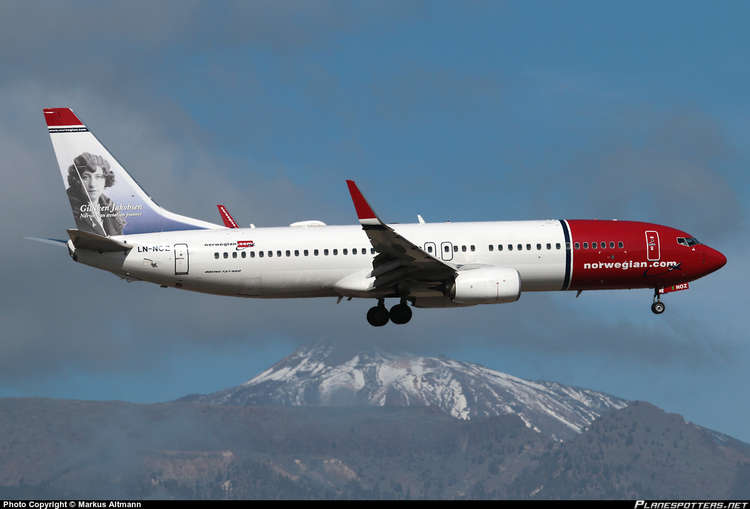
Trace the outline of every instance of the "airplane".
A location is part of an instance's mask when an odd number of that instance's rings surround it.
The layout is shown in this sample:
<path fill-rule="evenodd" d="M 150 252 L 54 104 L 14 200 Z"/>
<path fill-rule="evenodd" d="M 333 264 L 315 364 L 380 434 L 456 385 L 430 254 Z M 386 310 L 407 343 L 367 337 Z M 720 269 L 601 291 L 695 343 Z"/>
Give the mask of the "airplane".
<path fill-rule="evenodd" d="M 173 213 L 157 205 L 69 108 L 45 108 L 43 112 L 77 227 L 67 231 L 70 240 L 32 239 L 65 245 L 73 261 L 111 272 L 127 281 L 146 281 L 170 288 L 228 296 L 269 299 L 323 297 L 373 299 L 378 303 L 367 311 L 366 319 L 373 327 L 410 322 L 413 308 L 442 308 L 516 302 L 523 292 L 577 291 L 628 289 L 653 289 L 652 312 L 659 315 L 666 310 L 661 295 L 688 288 L 690 282 L 725 266 L 727 257 L 682 230 L 653 223 L 631 221 L 555 219 L 519 221 L 465 222 L 420 222 L 411 224 L 387 224 L 376 214 L 353 180 L 346 181 L 360 225 L 329 225 L 317 220 L 301 221 L 285 227 L 240 228 L 221 211 L 225 226 Z M 384 300 L 397 298 L 397 303 L 388 309 Z"/>

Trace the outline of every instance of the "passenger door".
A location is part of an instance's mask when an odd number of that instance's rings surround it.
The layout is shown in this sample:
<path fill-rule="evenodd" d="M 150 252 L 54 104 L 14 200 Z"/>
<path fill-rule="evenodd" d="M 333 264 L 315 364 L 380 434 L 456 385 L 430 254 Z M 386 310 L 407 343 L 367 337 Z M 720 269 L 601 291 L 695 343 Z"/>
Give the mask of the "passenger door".
<path fill-rule="evenodd" d="M 174 244 L 175 275 L 187 275 L 189 268 L 189 259 L 188 248 L 187 244 Z"/>
<path fill-rule="evenodd" d="M 647 258 L 648 261 L 656 261 L 660 259 L 660 245 L 659 236 L 657 231 L 645 231 L 646 244 Z"/>

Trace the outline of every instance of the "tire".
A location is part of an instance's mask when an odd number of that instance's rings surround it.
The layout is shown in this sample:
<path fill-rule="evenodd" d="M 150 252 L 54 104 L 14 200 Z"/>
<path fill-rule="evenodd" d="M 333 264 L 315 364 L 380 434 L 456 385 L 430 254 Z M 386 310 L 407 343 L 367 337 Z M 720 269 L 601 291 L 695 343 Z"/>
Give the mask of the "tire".
<path fill-rule="evenodd" d="M 664 312 L 665 310 L 665 304 L 660 301 L 659 301 L 652 303 L 651 309 L 654 314 L 660 314 Z"/>
<path fill-rule="evenodd" d="M 369 309 L 367 313 L 367 321 L 373 326 L 377 327 L 384 326 L 388 322 L 389 318 L 389 314 L 385 307 L 380 306 L 376 306 Z"/>
<path fill-rule="evenodd" d="M 410 307 L 406 304 L 397 304 L 392 307 L 390 311 L 390 320 L 395 324 L 405 324 L 409 322 L 412 317 L 412 311 Z"/>

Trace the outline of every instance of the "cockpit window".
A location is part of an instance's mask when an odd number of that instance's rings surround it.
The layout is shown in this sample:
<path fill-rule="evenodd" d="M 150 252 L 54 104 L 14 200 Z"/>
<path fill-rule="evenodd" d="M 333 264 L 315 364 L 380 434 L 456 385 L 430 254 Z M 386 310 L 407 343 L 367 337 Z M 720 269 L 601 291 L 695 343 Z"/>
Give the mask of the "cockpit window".
<path fill-rule="evenodd" d="M 684 246 L 691 247 L 700 244 L 700 243 L 696 238 L 690 237 L 678 237 L 677 239 L 677 243 Z"/>

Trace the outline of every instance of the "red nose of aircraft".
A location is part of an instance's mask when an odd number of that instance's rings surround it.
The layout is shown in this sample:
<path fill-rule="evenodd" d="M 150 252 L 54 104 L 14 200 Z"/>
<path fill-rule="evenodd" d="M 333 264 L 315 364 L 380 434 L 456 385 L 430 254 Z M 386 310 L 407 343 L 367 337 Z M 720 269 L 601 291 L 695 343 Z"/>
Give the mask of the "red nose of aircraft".
<path fill-rule="evenodd" d="M 709 247 L 705 245 L 704 262 L 705 266 L 708 273 L 713 272 L 724 266 L 727 262 L 727 258 L 719 251 Z"/>

